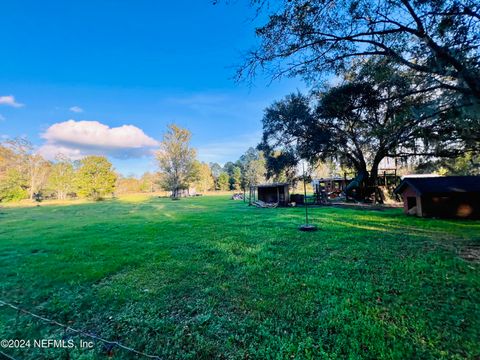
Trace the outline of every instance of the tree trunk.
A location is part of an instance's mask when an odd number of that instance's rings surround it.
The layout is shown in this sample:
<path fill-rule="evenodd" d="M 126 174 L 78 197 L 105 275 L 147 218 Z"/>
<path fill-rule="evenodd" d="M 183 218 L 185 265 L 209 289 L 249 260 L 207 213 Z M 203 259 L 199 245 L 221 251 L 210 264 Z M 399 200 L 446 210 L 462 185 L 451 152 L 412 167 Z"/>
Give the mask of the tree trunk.
<path fill-rule="evenodd" d="M 374 197 L 374 203 L 377 200 L 376 193 L 377 186 L 378 172 L 379 165 L 381 161 L 384 157 L 382 156 L 377 156 L 374 160 L 372 166 L 372 167 L 367 180 L 366 183 L 367 192 L 366 196 L 371 196 L 373 193 Z M 383 203 L 383 199 L 379 199 L 379 203 Z"/>
<path fill-rule="evenodd" d="M 376 191 L 377 187 L 378 169 L 378 164 L 373 164 L 372 168 L 370 172 L 367 180 L 366 185 L 367 196 L 371 196 L 373 193 L 374 199 L 374 203 L 376 203 Z"/>
<path fill-rule="evenodd" d="M 363 161 L 359 162 L 358 166 L 354 167 L 358 175 L 364 173 L 366 175 L 363 181 L 360 185 L 360 197 L 364 200 L 374 194 L 376 189 L 378 176 L 378 169 L 380 162 L 385 156 L 377 155 L 374 160 L 371 168 L 369 172 L 367 169 L 367 164 Z"/>

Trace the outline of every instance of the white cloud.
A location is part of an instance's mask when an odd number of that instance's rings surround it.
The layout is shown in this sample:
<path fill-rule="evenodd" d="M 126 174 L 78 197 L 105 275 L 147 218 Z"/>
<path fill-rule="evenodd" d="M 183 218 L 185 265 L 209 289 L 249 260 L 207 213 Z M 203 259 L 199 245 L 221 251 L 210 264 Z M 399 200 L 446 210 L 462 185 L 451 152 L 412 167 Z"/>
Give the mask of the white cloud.
<path fill-rule="evenodd" d="M 77 106 L 73 106 L 69 108 L 69 110 L 76 113 L 81 113 L 85 111 L 81 108 L 82 107 Z"/>
<path fill-rule="evenodd" d="M 77 160 L 82 158 L 88 154 L 82 152 L 82 150 L 68 147 L 55 144 L 46 143 L 39 148 L 37 152 L 45 158 L 49 160 L 54 160 L 60 154 L 65 156 L 73 160 Z"/>
<path fill-rule="evenodd" d="M 0 113 L 0 122 L 3 121 L 5 121 L 7 119 L 2 115 Z"/>
<path fill-rule="evenodd" d="M 22 107 L 25 105 L 17 102 L 16 101 L 13 95 L 8 95 L 6 96 L 0 96 L 0 105 L 4 105 L 13 107 L 17 108 Z"/>
<path fill-rule="evenodd" d="M 60 153 L 75 159 L 88 155 L 103 155 L 126 159 L 131 158 L 140 157 L 151 153 L 153 147 L 158 146 L 158 142 L 144 133 L 141 129 L 132 125 L 125 125 L 118 127 L 110 127 L 97 121 L 82 121 L 68 120 L 68 121 L 57 123 L 49 127 L 41 136 L 47 142 L 38 150 L 42 155 L 49 159 L 53 159 L 56 155 Z"/>

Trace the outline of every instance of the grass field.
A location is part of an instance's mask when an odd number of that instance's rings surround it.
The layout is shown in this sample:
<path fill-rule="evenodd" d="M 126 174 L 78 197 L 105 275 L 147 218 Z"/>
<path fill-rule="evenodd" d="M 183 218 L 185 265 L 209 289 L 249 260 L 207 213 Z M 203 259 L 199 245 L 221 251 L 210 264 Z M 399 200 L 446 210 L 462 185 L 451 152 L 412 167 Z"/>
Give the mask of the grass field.
<path fill-rule="evenodd" d="M 175 201 L 137 196 L 120 200 L 69 205 L 0 208 L 0 299 L 55 320 L 162 358 L 195 359 L 242 359 L 246 358 L 277 359 L 478 359 L 480 355 L 480 264 L 474 255 L 480 245 L 480 222 L 421 219 L 404 216 L 399 209 L 380 211 L 343 209 L 329 207 L 312 209 L 312 219 L 322 229 L 315 233 L 300 233 L 297 228 L 303 221 L 303 208 L 256 209 L 223 197 L 203 197 Z M 2 306 L 0 310 L 0 339 L 74 338 L 77 342 L 80 337 Z M 116 348 L 110 349 L 98 342 L 93 350 L 71 349 L 0 349 L 18 359 L 101 359 L 112 355 L 116 359 L 136 359 L 132 353 Z"/>

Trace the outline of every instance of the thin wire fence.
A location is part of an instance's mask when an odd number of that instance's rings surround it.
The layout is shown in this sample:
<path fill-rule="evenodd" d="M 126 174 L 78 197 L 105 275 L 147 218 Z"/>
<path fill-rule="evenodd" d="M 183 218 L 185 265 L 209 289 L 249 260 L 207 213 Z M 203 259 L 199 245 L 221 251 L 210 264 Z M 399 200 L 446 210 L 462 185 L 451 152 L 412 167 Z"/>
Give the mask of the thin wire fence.
<path fill-rule="evenodd" d="M 5 359 L 12 360 L 19 360 L 5 353 L 0 350 L 0 355 L 2 355 Z"/>
<path fill-rule="evenodd" d="M 54 325 L 60 328 L 63 328 L 65 333 L 69 331 L 81 336 L 87 337 L 100 342 L 106 345 L 108 345 L 108 349 L 111 350 L 116 347 L 129 352 L 137 355 L 143 357 L 151 359 L 160 360 L 161 357 L 143 352 L 124 345 L 117 341 L 108 340 L 83 330 L 76 329 L 64 324 L 59 322 L 34 313 L 2 300 L 0 300 L 0 307 L 7 307 L 17 311 L 17 314 L 21 313 L 42 321 L 51 325 Z M 0 350 L 0 354 L 4 356 L 8 359 L 19 360 L 9 355 L 4 353 Z"/>

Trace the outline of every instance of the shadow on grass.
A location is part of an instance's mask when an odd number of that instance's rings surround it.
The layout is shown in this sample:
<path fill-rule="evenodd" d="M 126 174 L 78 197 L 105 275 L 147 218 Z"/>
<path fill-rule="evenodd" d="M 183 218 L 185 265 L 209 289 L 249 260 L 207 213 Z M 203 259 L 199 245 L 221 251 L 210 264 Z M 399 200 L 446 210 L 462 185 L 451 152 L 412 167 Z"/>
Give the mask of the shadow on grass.
<path fill-rule="evenodd" d="M 18 301 L 30 309 L 140 349 L 167 358 L 328 358 L 331 353 L 340 358 L 413 358 L 419 354 L 424 358 L 460 357 L 477 352 L 479 321 L 478 265 L 461 261 L 451 249 L 431 245 L 443 241 L 478 241 L 478 222 L 457 222 L 408 218 L 396 210 L 380 212 L 325 208 L 311 209 L 312 221 L 321 228 L 317 233 L 301 233 L 296 227 L 303 222 L 303 208 L 256 209 L 221 196 L 178 200 L 152 198 L 141 201 L 106 201 L 101 203 L 5 209 L 0 236 L 0 261 L 8 265 L 0 267 L 0 296 Z M 62 337 L 62 333 L 44 326 L 29 326 L 29 319 L 15 320 L 15 314 L 1 315 L 0 334 L 5 338 L 22 338 L 28 330 L 32 336 Z M 36 353 L 21 353 L 23 359 L 41 358 Z M 100 351 L 91 358 L 105 358 L 105 352 Z M 129 357 L 116 352 L 119 359 Z"/>

